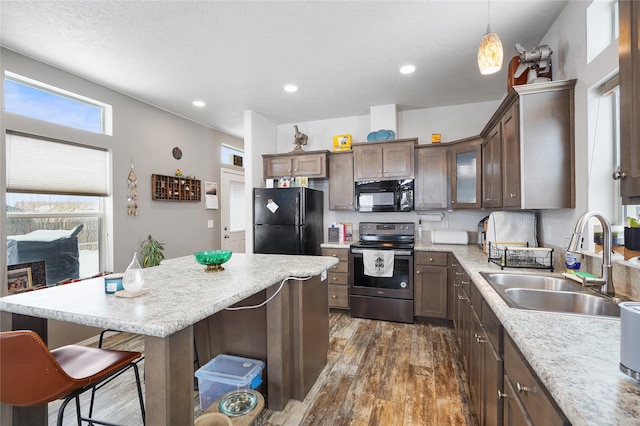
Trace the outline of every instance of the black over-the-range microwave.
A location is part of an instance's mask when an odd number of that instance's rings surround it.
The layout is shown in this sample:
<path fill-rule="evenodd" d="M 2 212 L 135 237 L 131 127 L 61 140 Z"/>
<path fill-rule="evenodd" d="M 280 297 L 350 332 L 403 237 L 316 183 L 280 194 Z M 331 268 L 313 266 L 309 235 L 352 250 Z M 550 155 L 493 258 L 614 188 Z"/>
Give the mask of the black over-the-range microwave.
<path fill-rule="evenodd" d="M 397 212 L 412 211 L 414 208 L 414 181 L 410 179 L 402 180 L 368 181 L 355 182 L 356 210 L 360 212 Z"/>

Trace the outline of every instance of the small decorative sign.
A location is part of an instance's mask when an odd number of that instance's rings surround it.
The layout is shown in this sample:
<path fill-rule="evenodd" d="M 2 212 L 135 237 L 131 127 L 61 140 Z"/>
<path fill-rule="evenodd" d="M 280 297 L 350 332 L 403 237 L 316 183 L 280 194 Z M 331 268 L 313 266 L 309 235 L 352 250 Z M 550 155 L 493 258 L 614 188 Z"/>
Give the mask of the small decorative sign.
<path fill-rule="evenodd" d="M 328 241 L 331 242 L 339 242 L 340 238 L 340 235 L 339 228 L 333 227 L 329 228 L 328 229 Z"/>
<path fill-rule="evenodd" d="M 439 133 L 432 133 L 432 138 L 431 143 L 440 143 L 441 141 L 441 134 Z"/>
<path fill-rule="evenodd" d="M 341 135 L 337 135 L 333 137 L 333 151 L 346 151 L 351 150 L 352 135 L 348 134 L 343 134 Z"/>

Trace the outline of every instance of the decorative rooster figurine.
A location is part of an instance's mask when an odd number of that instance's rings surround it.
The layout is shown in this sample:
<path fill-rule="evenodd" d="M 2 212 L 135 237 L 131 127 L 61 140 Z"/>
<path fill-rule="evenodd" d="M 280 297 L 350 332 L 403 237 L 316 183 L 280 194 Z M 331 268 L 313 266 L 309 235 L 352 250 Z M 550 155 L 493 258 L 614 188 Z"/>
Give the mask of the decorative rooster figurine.
<path fill-rule="evenodd" d="M 297 125 L 294 125 L 295 131 L 295 136 L 294 143 L 296 146 L 292 152 L 300 151 L 304 151 L 303 150 L 300 145 L 307 145 L 308 141 L 308 136 L 301 132 L 299 130 Z"/>

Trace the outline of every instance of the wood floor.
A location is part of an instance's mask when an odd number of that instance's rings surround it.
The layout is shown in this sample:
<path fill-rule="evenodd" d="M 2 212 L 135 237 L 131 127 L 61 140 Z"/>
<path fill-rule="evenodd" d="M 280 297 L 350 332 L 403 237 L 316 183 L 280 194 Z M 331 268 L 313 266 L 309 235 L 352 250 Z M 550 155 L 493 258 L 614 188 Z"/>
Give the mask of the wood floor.
<path fill-rule="evenodd" d="M 255 424 L 266 426 L 281 425 L 476 425 L 477 421 L 469 409 L 469 393 L 459 361 L 459 353 L 452 328 L 427 324 L 404 324 L 351 318 L 346 314 L 332 312 L 330 316 L 330 345 L 327 365 L 303 402 L 291 400 L 282 412 L 264 411 Z M 99 392 L 94 416 L 129 425 L 141 425 L 132 372 L 127 372 Z M 143 351 L 143 339 L 138 336 L 122 333 L 107 339 L 104 346 Z M 75 425 L 73 404 L 68 404 L 64 425 Z M 49 409 L 50 426 L 55 424 L 59 403 L 51 403 Z M 196 416 L 200 413 L 197 390 L 194 394 L 194 412 Z M 144 360 L 140 364 L 142 375 L 144 370 Z M 88 398 L 84 397 L 82 405 L 87 405 Z"/>

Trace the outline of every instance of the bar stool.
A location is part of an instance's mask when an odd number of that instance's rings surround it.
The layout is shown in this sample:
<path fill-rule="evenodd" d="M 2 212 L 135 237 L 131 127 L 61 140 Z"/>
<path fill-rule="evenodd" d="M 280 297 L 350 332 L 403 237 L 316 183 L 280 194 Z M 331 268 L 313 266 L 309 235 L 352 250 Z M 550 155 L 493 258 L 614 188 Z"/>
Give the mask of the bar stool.
<path fill-rule="evenodd" d="M 139 373 L 135 362 L 142 354 L 138 352 L 107 350 L 76 345 L 69 345 L 50 351 L 38 334 L 29 330 L 0 332 L 0 401 L 9 405 L 22 406 L 33 406 L 45 404 L 61 398 L 65 398 L 58 411 L 57 425 L 62 426 L 65 407 L 71 400 L 75 400 L 78 425 L 83 421 L 106 425 L 114 424 L 81 416 L 79 396 L 83 393 L 105 384 L 121 372 L 129 368 L 134 370 L 143 423 L 145 419 L 145 412 Z"/>

